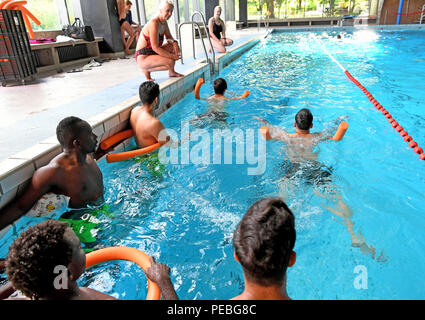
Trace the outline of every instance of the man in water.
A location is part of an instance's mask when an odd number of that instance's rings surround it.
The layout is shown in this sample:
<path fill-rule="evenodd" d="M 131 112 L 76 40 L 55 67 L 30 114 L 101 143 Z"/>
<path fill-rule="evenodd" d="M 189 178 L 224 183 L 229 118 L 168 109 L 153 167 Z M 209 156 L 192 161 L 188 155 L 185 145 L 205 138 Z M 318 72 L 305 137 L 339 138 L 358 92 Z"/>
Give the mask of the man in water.
<path fill-rule="evenodd" d="M 256 117 L 256 119 L 265 124 L 269 130 L 270 134 L 269 138 L 285 142 L 287 146 L 287 159 L 284 164 L 285 174 L 282 180 L 282 189 L 286 199 L 288 196 L 288 190 L 301 183 L 304 182 L 313 186 L 315 194 L 323 197 L 329 198 L 338 205 L 336 209 L 324 207 L 336 215 L 342 218 L 343 222 L 346 226 L 351 238 L 353 247 L 359 247 L 362 253 L 371 255 L 374 260 L 376 253 L 375 248 L 367 244 L 362 234 L 356 235 L 353 229 L 353 223 L 351 220 L 353 213 L 346 203 L 345 204 L 336 186 L 332 186 L 331 179 L 332 169 L 325 166 L 317 161 L 318 153 L 314 151 L 315 146 L 322 141 L 332 139 L 332 134 L 328 130 L 316 133 L 309 132 L 313 127 L 313 116 L 308 109 L 302 109 L 295 115 L 295 133 L 289 133 L 281 129 L 271 125 L 266 121 Z M 323 186 L 327 191 L 327 195 L 322 194 L 317 190 Z"/>
<path fill-rule="evenodd" d="M 138 147 L 146 147 L 158 143 L 162 145 L 169 143 L 171 147 L 174 147 L 188 138 L 188 137 L 179 142 L 173 142 L 167 132 L 165 127 L 162 122 L 153 115 L 154 110 L 159 104 L 160 89 L 158 84 L 151 81 L 144 81 L 139 88 L 139 94 L 142 104 L 142 106 L 135 107 L 131 112 L 130 119 L 130 123 L 135 135 L 135 140 Z"/>
<path fill-rule="evenodd" d="M 284 202 L 279 198 L 265 198 L 253 204 L 248 210 L 238 225 L 234 233 L 233 240 L 235 259 L 241 264 L 244 275 L 245 287 L 243 292 L 232 299 L 237 300 L 291 300 L 286 291 L 286 275 L 287 267 L 291 267 L 295 264 L 296 258 L 296 254 L 293 250 L 295 244 L 296 238 L 294 215 Z"/>
<path fill-rule="evenodd" d="M 111 296 L 90 288 L 78 286 L 77 280 L 84 273 L 86 266 L 86 257 L 82 249 L 79 239 L 66 223 L 53 220 L 47 220 L 24 231 L 11 245 L 6 262 L 6 271 L 10 282 L 7 286 L 9 291 L 20 290 L 8 298 L 12 300 L 91 300 L 116 300 Z M 145 272 L 147 277 L 158 284 L 164 299 L 173 301 L 178 299 L 170 279 L 169 273 L 170 269 L 165 265 L 157 262 L 151 257 L 151 265 Z"/>
<path fill-rule="evenodd" d="M 67 117 L 60 122 L 56 129 L 57 137 L 62 147 L 63 152 L 51 160 L 46 166 L 42 167 L 35 171 L 30 183 L 22 195 L 0 210 L 0 230 L 17 220 L 28 212 L 40 198 L 46 194 L 51 193 L 55 194 L 53 198 L 61 197 L 66 199 L 67 205 L 71 208 L 80 208 L 85 207 L 90 204 L 95 205 L 103 201 L 103 176 L 93 156 L 98 142 L 96 136 L 92 131 L 91 126 L 85 121 L 76 117 Z"/>
<path fill-rule="evenodd" d="M 250 94 L 246 90 L 245 94 L 239 97 L 228 97 L 224 95 L 227 89 L 227 83 L 225 79 L 221 78 L 217 78 L 213 83 L 214 91 L 214 95 L 207 98 L 202 98 L 195 93 L 195 97 L 200 100 L 204 100 L 208 101 L 208 108 L 207 112 L 198 115 L 193 119 L 191 121 L 192 124 L 199 125 L 199 124 L 203 125 L 208 122 L 212 124 L 216 122 L 221 125 L 227 124 L 227 119 L 229 115 L 225 110 L 226 105 L 227 101 L 232 100 L 237 100 L 246 98 Z M 200 87 L 199 85 L 198 92 L 199 94 Z"/>

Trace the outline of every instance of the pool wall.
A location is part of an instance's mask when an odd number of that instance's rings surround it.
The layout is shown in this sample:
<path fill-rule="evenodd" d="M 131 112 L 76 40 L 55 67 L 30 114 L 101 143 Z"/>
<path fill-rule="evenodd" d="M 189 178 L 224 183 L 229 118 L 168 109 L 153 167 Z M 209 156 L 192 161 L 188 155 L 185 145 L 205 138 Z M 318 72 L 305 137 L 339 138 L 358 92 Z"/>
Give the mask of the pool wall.
<path fill-rule="evenodd" d="M 30 182 L 34 172 L 41 167 L 47 165 L 52 159 L 63 151 L 57 140 L 56 136 L 52 136 L 23 151 L 13 155 L 0 163 L 0 209 L 4 207 L 22 193 Z M 201 77 L 207 81 L 211 79 L 211 73 L 210 66 L 205 59 L 199 62 L 195 67 L 185 71 L 183 78 L 173 78 L 160 83 L 160 105 L 154 114 L 158 117 L 181 99 L 189 92 L 193 91 L 197 80 Z M 102 141 L 111 136 L 121 131 L 129 126 L 129 119 L 131 110 L 141 102 L 138 95 L 130 98 L 109 109 L 91 118 L 86 120 L 92 127 L 94 133 L 98 136 L 98 140 Z M 226 66 L 257 44 L 266 35 L 260 35 L 252 38 L 224 53 L 216 56 L 215 65 L 215 70 L 216 74 Z M 131 137 L 114 147 L 113 151 L 118 152 L 122 151 L 130 144 Z M 0 231 L 0 238 L 8 231 L 11 225 Z M 106 155 L 97 160 L 102 162 Z"/>

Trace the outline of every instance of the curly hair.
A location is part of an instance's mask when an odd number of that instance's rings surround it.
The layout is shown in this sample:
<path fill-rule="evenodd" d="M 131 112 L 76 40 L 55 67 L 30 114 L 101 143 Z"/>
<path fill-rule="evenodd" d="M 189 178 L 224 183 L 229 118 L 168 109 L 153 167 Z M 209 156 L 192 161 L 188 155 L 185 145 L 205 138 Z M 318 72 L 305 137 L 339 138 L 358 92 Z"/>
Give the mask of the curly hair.
<path fill-rule="evenodd" d="M 242 266 L 246 277 L 254 282 L 265 286 L 269 286 L 275 284 L 282 284 L 289 261 L 292 250 L 295 244 L 296 234 L 294 223 L 294 215 L 283 201 L 279 198 L 265 198 L 253 204 L 248 210 L 238 225 L 234 233 L 233 242 L 235 249 L 236 255 Z"/>
<path fill-rule="evenodd" d="M 67 223 L 62 222 L 55 220 L 47 220 L 24 231 L 20 235 L 10 246 L 8 255 L 6 259 L 6 272 L 10 281 L 15 289 L 19 290 L 27 297 L 36 300 L 47 297 L 54 292 L 54 280 L 56 276 L 54 272 L 54 268 L 59 265 L 67 266 L 70 262 L 72 258 L 72 249 L 64 236 L 65 231 L 68 227 Z"/>

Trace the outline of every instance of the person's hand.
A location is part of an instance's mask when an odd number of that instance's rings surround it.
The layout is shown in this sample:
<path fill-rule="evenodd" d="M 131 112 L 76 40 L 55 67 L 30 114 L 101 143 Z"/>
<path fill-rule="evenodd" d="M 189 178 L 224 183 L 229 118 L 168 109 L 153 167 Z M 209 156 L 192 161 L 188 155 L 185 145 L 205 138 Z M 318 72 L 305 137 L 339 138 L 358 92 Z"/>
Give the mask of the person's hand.
<path fill-rule="evenodd" d="M 165 282 L 171 282 L 170 277 L 170 268 L 166 265 L 155 261 L 154 257 L 150 257 L 151 265 L 145 272 L 146 276 L 152 281 L 158 284 L 159 285 L 164 283 Z"/>
<path fill-rule="evenodd" d="M 266 123 L 268 122 L 256 116 L 252 117 L 260 122 L 267 124 Z"/>
<path fill-rule="evenodd" d="M 177 42 L 175 42 L 173 43 L 174 53 L 177 54 L 179 56 L 181 56 L 181 50 Z"/>

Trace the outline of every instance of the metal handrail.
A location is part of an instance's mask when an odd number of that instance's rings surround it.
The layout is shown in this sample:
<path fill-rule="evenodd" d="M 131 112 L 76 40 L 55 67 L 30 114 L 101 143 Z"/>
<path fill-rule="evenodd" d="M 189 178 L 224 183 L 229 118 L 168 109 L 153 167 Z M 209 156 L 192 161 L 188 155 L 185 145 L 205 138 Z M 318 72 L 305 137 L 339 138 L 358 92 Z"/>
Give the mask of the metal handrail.
<path fill-rule="evenodd" d="M 423 19 L 425 16 L 425 11 L 424 13 L 425 9 L 425 3 L 422 8 L 421 16 L 420 20 L 420 24 L 422 24 Z"/>
<path fill-rule="evenodd" d="M 194 21 L 194 16 L 199 14 L 202 20 L 204 29 L 207 34 L 207 37 L 209 42 L 213 57 L 213 65 L 215 61 L 215 53 L 211 40 L 207 31 L 206 21 L 204 15 L 199 11 L 194 11 L 191 17 L 191 21 Z M 193 48 L 195 47 L 194 42 L 194 36 L 192 37 L 193 43 Z M 199 34 L 202 41 L 203 41 L 202 35 L 201 32 Z M 194 33 L 193 24 L 192 26 L 192 34 Z M 214 70 L 214 65 L 213 67 L 213 72 Z"/>
<path fill-rule="evenodd" d="M 182 41 L 181 38 L 181 27 L 186 24 L 191 24 L 193 29 L 194 24 L 195 25 L 196 25 L 200 34 L 201 35 L 201 31 L 200 26 L 197 22 L 193 21 L 183 22 L 179 24 L 178 31 L 179 40 L 181 52 L 181 63 L 184 64 L 183 59 Z M 207 62 L 211 65 L 212 65 L 212 73 L 215 73 L 215 70 L 214 63 L 211 64 L 204 41 L 203 41 L 202 37 L 201 37 L 201 41 L 203 46 Z M 196 59 L 195 55 L 194 36 L 192 31 L 193 47 L 193 58 Z M 213 50 L 214 62 L 215 60 L 215 55 Z"/>

